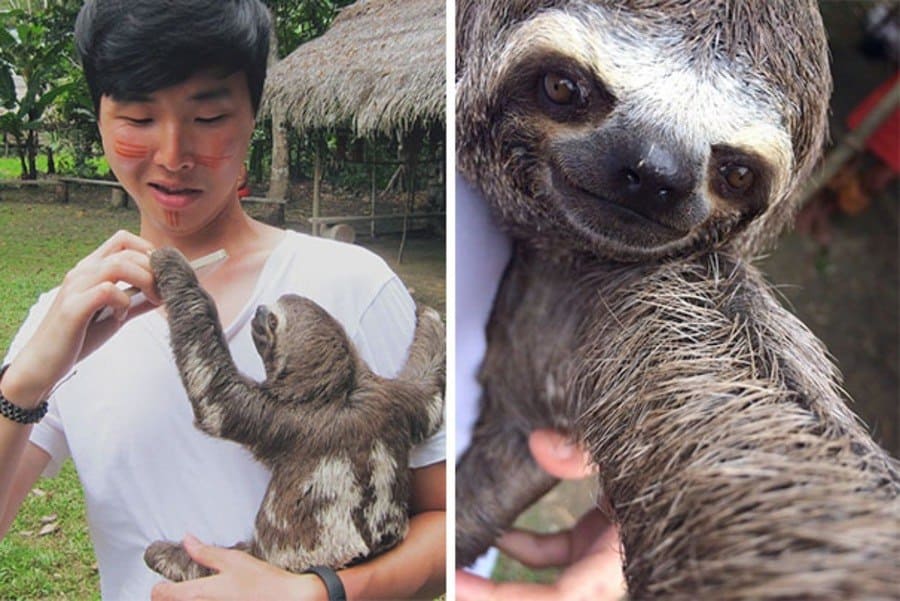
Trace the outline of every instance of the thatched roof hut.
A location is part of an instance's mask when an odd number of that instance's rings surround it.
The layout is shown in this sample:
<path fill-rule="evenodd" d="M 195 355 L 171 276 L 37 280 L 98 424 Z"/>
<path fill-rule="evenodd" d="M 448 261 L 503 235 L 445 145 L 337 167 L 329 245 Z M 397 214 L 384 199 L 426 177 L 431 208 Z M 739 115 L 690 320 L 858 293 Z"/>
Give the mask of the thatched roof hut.
<path fill-rule="evenodd" d="M 276 106 L 295 129 L 300 131 L 349 125 L 359 137 L 365 137 L 378 133 L 408 132 L 415 126 L 444 121 L 445 95 L 445 2 L 441 0 L 362 0 L 342 10 L 325 34 L 299 47 L 269 70 L 265 92 L 264 111 L 269 112 Z"/>

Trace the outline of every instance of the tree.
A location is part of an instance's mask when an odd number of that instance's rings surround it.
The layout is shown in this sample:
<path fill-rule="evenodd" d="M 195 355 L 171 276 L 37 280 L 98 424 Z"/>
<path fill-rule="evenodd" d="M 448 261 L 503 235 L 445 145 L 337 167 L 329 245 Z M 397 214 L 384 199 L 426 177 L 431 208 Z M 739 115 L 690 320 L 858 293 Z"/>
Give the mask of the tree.
<path fill-rule="evenodd" d="M 336 15 L 338 8 L 350 4 L 353 0 L 310 0 L 298 2 L 294 0 L 267 0 L 267 4 L 273 16 L 275 26 L 273 32 L 277 41 L 277 49 L 271 42 L 269 64 L 277 62 L 279 56 L 285 56 L 301 44 L 314 38 L 325 32 Z M 275 198 L 288 198 L 289 179 L 289 143 L 287 121 L 280 107 L 272 107 L 271 126 L 271 158 L 269 196 Z"/>
<path fill-rule="evenodd" d="M 58 3 L 44 2 L 39 8 L 46 9 L 33 12 L 27 8 L 13 8 L 0 13 L 0 106 L 6 110 L 0 117 L 0 130 L 14 138 L 21 165 L 23 179 L 35 179 L 37 175 L 36 159 L 39 143 L 38 135 L 44 124 L 44 118 L 53 101 L 73 88 L 72 80 L 67 77 L 64 63 L 71 55 L 71 32 L 66 33 L 61 26 L 61 11 L 67 11 L 72 2 Z M 13 84 L 13 75 L 21 76 L 26 90 L 19 96 Z"/>

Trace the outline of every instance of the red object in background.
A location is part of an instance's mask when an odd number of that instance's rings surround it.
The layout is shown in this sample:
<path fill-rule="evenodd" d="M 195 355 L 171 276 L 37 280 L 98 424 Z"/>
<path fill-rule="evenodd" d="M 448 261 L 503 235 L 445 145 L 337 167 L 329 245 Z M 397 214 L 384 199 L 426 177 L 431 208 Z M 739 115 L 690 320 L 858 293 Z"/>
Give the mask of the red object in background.
<path fill-rule="evenodd" d="M 896 173 L 900 173 L 900 107 L 889 115 L 866 141 L 866 147 Z M 848 126 L 852 129 L 856 128 L 884 95 L 893 87 L 900 77 L 900 71 L 895 76 L 886 81 L 865 98 L 850 114 L 847 119 Z"/>
<path fill-rule="evenodd" d="M 239 198 L 243 198 L 247 197 L 251 195 L 251 191 L 248 185 L 245 185 L 238 188 L 237 193 Z"/>

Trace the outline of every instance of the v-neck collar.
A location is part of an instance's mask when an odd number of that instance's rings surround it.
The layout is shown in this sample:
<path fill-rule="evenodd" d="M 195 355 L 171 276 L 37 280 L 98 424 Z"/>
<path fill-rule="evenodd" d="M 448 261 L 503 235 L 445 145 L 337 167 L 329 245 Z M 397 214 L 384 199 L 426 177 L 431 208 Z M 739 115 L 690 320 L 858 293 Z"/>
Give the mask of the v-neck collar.
<path fill-rule="evenodd" d="M 285 262 L 279 258 L 288 251 L 291 232 L 285 231 L 278 243 L 274 246 L 266 259 L 257 277 L 253 290 L 246 300 L 244 305 L 229 325 L 223 327 L 223 332 L 226 342 L 230 342 L 251 317 L 258 305 L 268 283 L 278 280 L 277 273 L 280 269 L 284 269 Z M 146 315 L 147 319 L 140 318 L 137 320 L 145 325 L 155 337 L 167 348 L 169 343 L 167 319 L 158 310 L 153 310 Z"/>

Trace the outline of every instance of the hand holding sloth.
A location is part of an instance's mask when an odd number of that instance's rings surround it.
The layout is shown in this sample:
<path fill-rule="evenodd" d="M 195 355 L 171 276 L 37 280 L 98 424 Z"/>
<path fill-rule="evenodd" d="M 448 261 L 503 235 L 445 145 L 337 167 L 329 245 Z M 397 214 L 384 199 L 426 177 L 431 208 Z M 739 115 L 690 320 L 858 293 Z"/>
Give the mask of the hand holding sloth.
<path fill-rule="evenodd" d="M 569 530 L 544 534 L 518 529 L 509 530 L 495 542 L 502 552 L 532 569 L 556 567 L 562 569 L 555 582 L 546 584 L 534 582 L 496 582 L 459 570 L 456 577 L 456 596 L 459 601 L 575 601 L 589 598 L 595 601 L 619 601 L 625 592 L 618 530 L 609 522 L 603 509 L 593 508 L 582 516 Z M 529 435 L 529 448 L 536 463 L 551 476 L 564 479 L 581 479 L 596 473 L 589 454 L 579 446 L 571 444 L 566 435 L 552 430 L 536 430 Z"/>
<path fill-rule="evenodd" d="M 408 526 L 409 471 L 407 458 L 411 447 L 436 432 L 442 422 L 445 368 L 444 329 L 437 312 L 421 307 L 406 363 L 396 379 L 380 378 L 363 363 L 340 324 L 312 300 L 293 295 L 283 295 L 273 307 L 259 306 L 252 323 L 252 338 L 265 366 L 266 380 L 258 384 L 238 372 L 226 345 L 214 304 L 181 254 L 171 248 L 154 251 L 151 262 L 157 288 L 166 308 L 174 356 L 195 415 L 195 425 L 205 433 L 244 444 L 273 474 L 256 519 L 254 537 L 234 546 L 287 571 L 300 572 L 317 564 L 339 569 L 382 552 L 404 539 Z M 144 553 L 147 565 L 171 580 L 179 581 L 209 575 L 211 570 L 194 562 L 180 543 L 156 541 Z"/>

